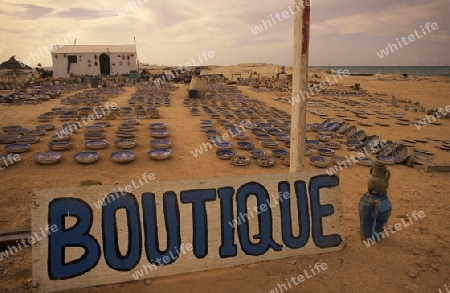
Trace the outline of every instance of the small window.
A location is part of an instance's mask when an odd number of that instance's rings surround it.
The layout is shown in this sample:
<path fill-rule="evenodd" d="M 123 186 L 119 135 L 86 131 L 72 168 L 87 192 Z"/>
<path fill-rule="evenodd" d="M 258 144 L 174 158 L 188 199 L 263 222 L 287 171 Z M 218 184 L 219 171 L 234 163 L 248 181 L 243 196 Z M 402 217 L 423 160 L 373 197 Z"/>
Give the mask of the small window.
<path fill-rule="evenodd" d="M 71 63 L 77 63 L 77 56 L 75 55 L 68 55 L 67 58 L 68 62 Z"/>
<path fill-rule="evenodd" d="M 121 57 L 121 55 L 118 55 L 118 57 Z"/>
<path fill-rule="evenodd" d="M 127 56 L 127 60 L 130 60 L 130 56 L 128 54 Z"/>
<path fill-rule="evenodd" d="M 58 55 L 54 55 L 55 60 L 57 57 L 58 59 Z"/>
<path fill-rule="evenodd" d="M 134 56 L 134 54 L 130 54 L 130 56 Z"/>
<path fill-rule="evenodd" d="M 125 56 L 123 54 L 122 59 L 123 60 L 125 60 Z"/>
<path fill-rule="evenodd" d="M 98 62 L 96 60 L 94 64 L 96 66 L 98 66 Z"/>
<path fill-rule="evenodd" d="M 94 60 L 97 60 L 97 55 L 94 55 Z"/>
<path fill-rule="evenodd" d="M 128 66 L 130 66 L 130 61 L 127 62 Z"/>

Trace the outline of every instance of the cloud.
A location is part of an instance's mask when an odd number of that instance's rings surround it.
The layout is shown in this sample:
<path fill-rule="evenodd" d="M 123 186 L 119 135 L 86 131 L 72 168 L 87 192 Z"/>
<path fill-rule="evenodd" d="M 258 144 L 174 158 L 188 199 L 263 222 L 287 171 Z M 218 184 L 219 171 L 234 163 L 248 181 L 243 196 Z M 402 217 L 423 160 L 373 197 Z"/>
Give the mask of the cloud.
<path fill-rule="evenodd" d="M 361 13 L 348 15 L 333 17 L 320 22 L 312 22 L 311 29 L 316 37 L 325 36 L 334 34 L 341 35 L 360 33 L 371 36 L 383 36 L 410 33 L 427 21 L 446 20 L 445 12 L 442 10 L 446 4 L 446 0 L 440 1 L 412 1 L 419 4 L 411 6 L 411 2 L 399 1 L 389 5 L 360 11 Z"/>
<path fill-rule="evenodd" d="M 0 55 L 0 60 L 7 59 L 11 55 L 24 56 L 58 40 L 69 32 L 78 32 L 77 44 L 130 44 L 135 36 L 138 44 L 138 54 L 140 61 L 171 65 L 184 64 L 204 50 L 214 50 L 216 56 L 212 62 L 219 64 L 234 64 L 238 62 L 266 62 L 292 65 L 294 17 L 280 21 L 255 36 L 250 29 L 294 6 L 294 0 L 269 1 L 251 0 L 246 1 L 174 0 L 155 1 L 147 0 L 97 0 L 94 7 L 92 0 L 77 0 L 74 4 L 62 1 L 40 0 L 38 6 L 31 0 L 0 0 L 2 23 L 0 30 L 3 38 L 8 40 L 8 45 Z M 354 0 L 326 1 L 312 0 L 311 17 L 310 64 L 333 64 L 338 62 L 349 65 L 386 64 L 390 62 L 426 62 L 429 58 L 429 51 L 440 64 L 448 64 L 448 52 L 450 41 L 450 24 L 447 14 L 450 9 L 448 0 L 388 0 L 366 1 Z M 375 53 L 397 38 L 409 35 L 427 22 L 438 22 L 439 29 L 394 55 L 380 61 Z M 132 5 L 126 14 L 121 16 L 116 12 L 127 5 Z M 41 63 L 51 66 L 51 58 L 47 55 Z M 37 25 L 34 20 L 46 18 Z"/>
<path fill-rule="evenodd" d="M 54 14 L 55 17 L 74 19 L 92 19 L 97 18 L 108 17 L 113 15 L 113 13 L 109 11 L 103 11 L 91 9 L 83 8 L 70 8 L 70 9 L 62 11 L 60 11 Z"/>
<path fill-rule="evenodd" d="M 53 11 L 53 8 L 43 6 L 39 6 L 31 4 L 11 4 L 7 5 L 4 3 L 2 3 L 2 9 L 4 14 L 24 19 L 28 19 L 33 20 L 38 19 L 42 17 L 50 15 Z"/>

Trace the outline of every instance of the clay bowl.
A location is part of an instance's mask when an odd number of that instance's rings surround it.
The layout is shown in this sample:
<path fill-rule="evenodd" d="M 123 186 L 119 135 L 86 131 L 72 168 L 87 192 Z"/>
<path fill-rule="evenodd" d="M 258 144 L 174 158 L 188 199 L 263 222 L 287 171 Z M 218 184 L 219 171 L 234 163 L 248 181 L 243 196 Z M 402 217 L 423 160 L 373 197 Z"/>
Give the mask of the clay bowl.
<path fill-rule="evenodd" d="M 392 156 L 383 156 L 379 155 L 377 156 L 376 157 L 376 162 L 386 165 L 390 165 L 395 164 L 395 158 Z"/>
<path fill-rule="evenodd" d="M 22 135 L 29 131 L 29 129 L 27 128 L 19 127 L 21 128 L 8 129 L 6 132 L 9 134 L 17 134 Z"/>
<path fill-rule="evenodd" d="M 208 136 L 208 141 L 214 144 L 215 144 L 216 141 L 219 141 L 223 138 L 220 136 Z"/>
<path fill-rule="evenodd" d="M 237 166 L 247 166 L 250 162 L 250 157 L 241 155 L 237 155 L 239 156 L 234 156 L 231 160 L 232 164 L 236 165 Z"/>
<path fill-rule="evenodd" d="M 256 163 L 260 166 L 265 167 L 271 167 L 275 165 L 277 159 L 266 156 L 261 156 L 263 157 L 259 157 L 256 159 Z"/>
<path fill-rule="evenodd" d="M 331 162 L 336 165 L 340 163 L 348 162 L 348 159 L 346 157 L 340 156 L 332 156 L 331 158 Z"/>
<path fill-rule="evenodd" d="M 238 143 L 237 141 L 237 146 L 241 149 L 246 150 L 250 150 L 254 148 L 255 146 L 253 142 L 249 141 L 239 141 Z"/>
<path fill-rule="evenodd" d="M 353 139 L 359 140 L 362 141 L 366 138 L 366 134 L 364 130 L 358 130 L 360 131 L 356 131 L 351 137 Z"/>
<path fill-rule="evenodd" d="M 263 128 L 255 127 L 251 129 L 252 133 L 255 134 L 266 134 L 265 130 Z"/>
<path fill-rule="evenodd" d="M 115 140 L 114 142 L 116 146 L 117 147 L 121 149 L 130 149 L 136 147 L 137 143 L 137 140 L 131 139 L 117 139 L 119 140 Z"/>
<path fill-rule="evenodd" d="M 153 137 L 160 138 L 168 137 L 169 135 L 169 131 L 165 129 L 155 129 L 150 131 L 150 135 Z"/>
<path fill-rule="evenodd" d="M 277 128 L 271 128 L 267 130 L 268 133 L 275 136 L 281 134 L 282 134 L 283 131 Z"/>
<path fill-rule="evenodd" d="M 86 149 L 102 149 L 106 147 L 107 147 L 108 144 L 106 140 L 88 140 L 84 142 L 84 144 Z"/>
<path fill-rule="evenodd" d="M 249 137 L 242 132 L 242 133 L 239 134 L 234 137 L 236 140 L 247 140 Z"/>
<path fill-rule="evenodd" d="M 171 149 L 167 148 L 156 148 L 151 150 L 147 153 L 150 158 L 150 159 L 157 160 L 164 160 L 168 159 L 172 156 L 172 152 Z"/>
<path fill-rule="evenodd" d="M 151 130 L 160 129 L 165 129 L 167 128 L 167 124 L 165 123 L 151 123 L 150 125 L 149 123 L 149 127 Z"/>
<path fill-rule="evenodd" d="M 16 142 L 21 136 L 22 135 L 17 134 L 13 134 L 11 135 L 0 135 L 0 143 L 3 144 L 8 144 Z"/>
<path fill-rule="evenodd" d="M 282 149 L 273 149 L 272 152 L 274 156 L 279 157 L 286 156 L 290 155 L 290 152 L 288 150 Z"/>
<path fill-rule="evenodd" d="M 310 148 L 314 148 L 316 149 L 322 146 L 322 143 L 320 141 L 316 140 L 306 140 L 306 146 L 308 146 Z"/>
<path fill-rule="evenodd" d="M 347 128 L 344 132 L 344 136 L 346 136 L 348 138 L 352 137 L 357 130 L 356 126 L 351 126 Z"/>
<path fill-rule="evenodd" d="M 327 142 L 331 140 L 331 136 L 323 135 L 317 135 L 317 140 L 321 142 Z"/>
<path fill-rule="evenodd" d="M 50 139 L 55 142 L 60 141 L 69 141 L 73 135 L 74 134 L 70 132 L 66 132 L 60 131 L 50 136 Z"/>
<path fill-rule="evenodd" d="M 90 126 L 86 126 L 85 129 L 86 132 L 103 132 L 104 130 L 104 126 L 98 125 L 88 125 Z"/>
<path fill-rule="evenodd" d="M 314 166 L 321 168 L 324 168 L 329 166 L 330 162 L 330 160 L 324 157 L 320 156 L 311 156 L 310 159 L 310 163 Z"/>
<path fill-rule="evenodd" d="M 18 143 L 23 143 L 32 144 L 36 143 L 40 141 L 40 136 L 22 136 L 15 141 Z"/>
<path fill-rule="evenodd" d="M 44 130 L 39 130 L 38 129 L 34 130 L 28 131 L 24 133 L 24 136 L 41 136 L 45 135 L 46 131 Z"/>
<path fill-rule="evenodd" d="M 120 163 L 128 163 L 134 161 L 136 158 L 136 154 L 132 151 L 124 150 L 120 150 L 122 151 L 117 151 L 112 153 L 110 156 L 110 157 L 113 162 Z"/>
<path fill-rule="evenodd" d="M 12 130 L 17 129 L 24 128 L 20 125 L 16 124 L 12 124 L 4 126 L 3 125 L 2 129 L 4 132 L 8 132 Z"/>
<path fill-rule="evenodd" d="M 123 132 L 132 132 L 136 130 L 137 129 L 136 125 L 121 125 L 118 127 L 118 131 Z"/>
<path fill-rule="evenodd" d="M 260 140 L 267 140 L 271 138 L 272 136 L 270 134 L 266 133 L 258 133 L 257 135 L 256 133 L 256 138 Z"/>
<path fill-rule="evenodd" d="M 127 120 L 123 120 L 122 124 L 125 125 L 138 125 L 140 121 L 137 119 L 125 119 Z"/>
<path fill-rule="evenodd" d="M 120 131 L 116 131 L 115 133 L 117 137 L 122 138 L 134 138 L 136 134 L 135 133 L 135 132 Z"/>
<path fill-rule="evenodd" d="M 422 153 L 432 156 L 433 154 L 432 152 L 418 148 L 414 148 L 413 151 L 416 152 Z"/>
<path fill-rule="evenodd" d="M 154 139 L 150 141 L 150 146 L 151 144 L 152 148 L 170 148 L 172 145 L 172 141 L 167 139 Z"/>
<path fill-rule="evenodd" d="M 420 152 L 414 152 L 411 154 L 411 158 L 412 157 L 419 160 L 432 160 L 434 156 L 430 155 Z"/>
<path fill-rule="evenodd" d="M 230 142 L 215 142 L 215 145 L 217 149 L 231 149 L 233 146 L 234 145 Z"/>
<path fill-rule="evenodd" d="M 98 161 L 100 156 L 98 152 L 92 151 L 82 151 L 82 152 L 75 153 L 73 157 L 76 162 L 83 164 L 90 164 L 95 162 Z"/>
<path fill-rule="evenodd" d="M 288 141 L 290 140 L 290 136 L 289 134 L 279 133 L 281 134 L 277 134 L 276 137 L 278 140 L 283 141 Z"/>
<path fill-rule="evenodd" d="M 280 160 L 281 164 L 288 166 L 290 166 L 290 155 L 287 155 L 279 157 L 279 162 Z"/>
<path fill-rule="evenodd" d="M 61 160 L 63 158 L 62 157 L 61 153 L 52 151 L 47 151 L 49 152 L 39 152 L 34 155 L 33 158 L 37 163 L 45 165 L 54 164 Z"/>
<path fill-rule="evenodd" d="M 41 130 L 50 131 L 54 129 L 55 127 L 55 125 L 51 124 L 40 124 L 42 125 L 37 125 L 36 128 L 37 130 Z"/>
<path fill-rule="evenodd" d="M 333 150 L 338 149 L 340 149 L 341 145 L 340 143 L 334 142 L 327 142 L 326 144 L 325 142 L 325 147 Z"/>
<path fill-rule="evenodd" d="M 214 129 L 206 129 L 208 130 L 204 130 L 205 134 L 208 136 L 220 136 L 220 132 Z"/>
<path fill-rule="evenodd" d="M 261 141 L 261 145 L 264 147 L 274 149 L 272 148 L 277 148 L 279 144 L 277 141 L 274 141 L 269 139 L 267 140 L 263 140 Z"/>
<path fill-rule="evenodd" d="M 49 149 L 52 151 L 62 151 L 70 149 L 72 147 L 72 143 L 69 141 L 53 141 L 48 144 Z"/>
<path fill-rule="evenodd" d="M 216 156 L 220 158 L 221 159 L 227 160 L 233 158 L 235 154 L 234 151 L 233 151 L 229 149 L 221 149 L 216 151 Z"/>
<path fill-rule="evenodd" d="M 364 166 L 372 166 L 374 163 L 374 161 L 368 157 L 359 157 L 355 158 L 357 159 L 357 164 Z"/>
<path fill-rule="evenodd" d="M 346 146 L 353 147 L 359 147 L 363 146 L 363 142 L 359 141 L 361 140 L 353 139 L 348 139 L 346 143 L 348 145 Z"/>
<path fill-rule="evenodd" d="M 59 121 L 68 121 L 73 117 L 70 115 L 61 115 L 57 118 L 59 118 Z"/>
<path fill-rule="evenodd" d="M 317 150 L 320 155 L 327 156 L 332 156 L 336 153 L 331 149 L 327 148 L 318 148 Z"/>
<path fill-rule="evenodd" d="M 103 132 L 88 132 L 84 134 L 85 139 L 88 140 L 97 140 L 102 139 L 106 137 L 106 134 Z"/>
<path fill-rule="evenodd" d="M 201 119 L 199 124 L 202 126 L 203 125 L 213 125 L 214 123 L 214 121 L 210 119 Z M 205 111 L 207 111 L 206 109 Z M 216 121 L 218 121 L 217 119 Z"/>
<path fill-rule="evenodd" d="M 14 143 L 6 145 L 5 144 L 4 148 L 7 152 L 12 153 L 20 153 L 27 152 L 30 148 L 30 144 L 26 143 Z"/>
<path fill-rule="evenodd" d="M 249 152 L 250 157 L 254 158 L 263 157 L 261 156 L 266 156 L 266 152 L 260 149 L 254 149 L 250 151 Z"/>
<path fill-rule="evenodd" d="M 136 159 L 136 155 L 133 151 L 121 150 L 122 151 L 117 151 L 112 153 L 110 156 L 111 160 L 116 163 L 121 163 L 119 164 L 128 163 L 133 161 Z"/>

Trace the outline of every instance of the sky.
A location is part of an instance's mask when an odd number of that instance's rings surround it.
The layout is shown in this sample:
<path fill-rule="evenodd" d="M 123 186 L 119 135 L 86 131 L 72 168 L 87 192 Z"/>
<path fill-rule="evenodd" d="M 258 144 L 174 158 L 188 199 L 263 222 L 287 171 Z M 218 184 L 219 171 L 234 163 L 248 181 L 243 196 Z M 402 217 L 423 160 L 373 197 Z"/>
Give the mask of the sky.
<path fill-rule="evenodd" d="M 34 68 L 39 62 L 44 66 L 51 66 L 50 48 L 52 44 L 73 45 L 75 40 L 77 45 L 104 45 L 137 44 L 137 54 L 140 62 L 161 65 L 181 66 L 194 59 L 199 65 L 228 65 L 257 62 L 284 65 L 293 65 L 294 14 L 303 8 L 295 5 L 294 0 L 229 0 L 225 1 L 209 0 L 94 0 L 57 1 L 51 0 L 30 1 L 20 0 L 0 0 L 0 34 L 2 41 L 0 45 L 0 62 L 15 54 L 17 61 L 28 60 L 28 64 Z M 311 11 L 309 66 L 431 66 L 450 65 L 450 0 L 312 0 L 310 5 Z M 387 54 L 381 54 L 381 50 L 386 50 Z"/>

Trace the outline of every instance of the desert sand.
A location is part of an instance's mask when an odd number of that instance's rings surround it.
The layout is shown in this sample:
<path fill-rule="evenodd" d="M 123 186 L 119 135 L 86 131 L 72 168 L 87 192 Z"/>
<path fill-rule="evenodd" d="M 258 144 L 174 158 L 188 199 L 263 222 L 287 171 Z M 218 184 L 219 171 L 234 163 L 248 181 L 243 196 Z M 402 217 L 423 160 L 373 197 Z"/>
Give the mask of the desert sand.
<path fill-rule="evenodd" d="M 357 204 L 361 195 L 365 192 L 369 168 L 355 164 L 339 173 L 343 209 L 344 237 L 346 245 L 341 251 L 317 255 L 303 256 L 229 268 L 146 280 L 132 281 L 125 283 L 75 290 L 71 292 L 268 292 L 287 279 L 300 274 L 311 265 L 320 260 L 328 265 L 327 270 L 293 288 L 287 292 L 432 292 L 450 285 L 450 225 L 448 221 L 450 180 L 449 173 L 427 173 L 422 166 L 409 167 L 401 164 L 389 166 L 392 175 L 389 190 L 393 210 L 389 223 L 393 225 L 414 211 L 424 211 L 425 217 L 369 248 L 360 240 Z M 126 184 L 144 172 L 155 173 L 156 180 L 163 181 L 289 172 L 289 167 L 278 163 L 273 168 L 263 168 L 253 163 L 243 168 L 219 159 L 210 151 L 195 158 L 191 152 L 207 140 L 199 125 L 200 119 L 209 119 L 202 111 L 201 116 L 191 116 L 183 101 L 187 94 L 187 86 L 178 83 L 178 89 L 171 94 L 172 107 L 160 107 L 161 119 L 142 120 L 137 132 L 139 144 L 134 150 L 137 154 L 137 161 L 124 165 L 113 163 L 108 156 L 114 149 L 114 131 L 120 123 L 120 119 L 109 121 L 114 125 L 107 130 L 106 138 L 111 146 L 100 151 L 101 159 L 93 165 L 79 165 L 72 158 L 72 154 L 83 150 L 83 130 L 73 136 L 73 149 L 63 152 L 64 160 L 55 165 L 37 165 L 31 157 L 37 152 L 48 150 L 49 134 L 45 135 L 39 143 L 32 145 L 29 152 L 21 154 L 21 160 L 16 164 L 0 171 L 0 233 L 30 229 L 32 189 L 78 186 L 82 180 L 99 180 L 103 185 Z M 403 109 L 390 107 L 391 96 L 419 101 L 425 107 L 444 107 L 450 104 L 450 80 L 438 77 L 413 77 L 406 79 L 394 75 L 379 77 L 347 77 L 340 82 L 340 90 L 359 82 L 363 89 L 385 100 L 380 109 L 389 113 Z M 8 292 L 36 291 L 31 286 L 31 249 L 29 248 L 0 262 L 0 291 Z M 443 140 L 450 140 L 450 120 L 440 120 L 441 125 L 428 125 L 420 129 L 411 124 L 407 126 L 396 125 L 393 118 L 389 118 L 390 127 L 365 127 L 355 124 L 360 129 L 365 129 L 368 134 L 378 134 L 381 139 L 394 140 L 433 137 Z M 14 106 L 0 105 L 0 126 L 18 123 L 33 130 L 39 123 L 36 116 L 53 108 L 62 106 L 58 98 L 41 104 Z M 173 158 L 165 161 L 152 161 L 147 156 L 150 138 L 147 125 L 153 122 L 167 122 L 173 144 Z M 202 73 L 222 73 L 229 77 L 234 73 L 248 74 L 254 71 L 269 77 L 276 74 L 278 66 L 248 65 L 216 67 Z M 243 93 L 289 113 L 292 106 L 272 98 L 290 96 L 274 92 L 259 92 L 247 87 L 238 87 Z M 434 148 L 439 142 L 429 141 L 415 146 L 433 152 L 433 161 L 438 164 L 450 164 L 450 153 Z M 125 107 L 135 88 L 128 85 L 124 93 L 110 101 Z M 334 118 L 335 111 L 327 107 L 309 108 L 309 110 L 319 110 Z M 322 122 L 323 118 L 307 112 L 307 123 Z M 425 112 L 407 112 L 405 118 L 425 118 Z M 317 170 L 309 161 L 305 156 L 305 170 Z M 343 156 L 351 154 L 344 146 L 336 154 Z M 311 80 L 325 80 L 326 74 L 319 71 L 321 78 L 314 78 L 310 72 Z M 318 95 L 315 99 L 335 103 Z M 64 123 L 54 118 L 51 123 L 59 125 Z M 370 116 L 367 122 L 376 122 L 375 116 Z M 315 133 L 307 133 L 307 137 L 314 138 Z"/>

